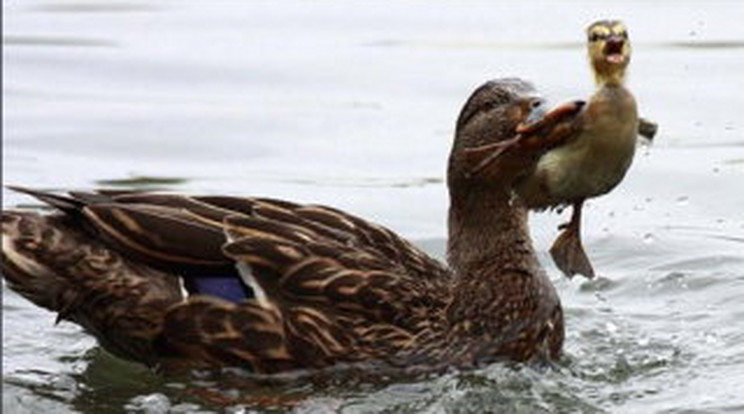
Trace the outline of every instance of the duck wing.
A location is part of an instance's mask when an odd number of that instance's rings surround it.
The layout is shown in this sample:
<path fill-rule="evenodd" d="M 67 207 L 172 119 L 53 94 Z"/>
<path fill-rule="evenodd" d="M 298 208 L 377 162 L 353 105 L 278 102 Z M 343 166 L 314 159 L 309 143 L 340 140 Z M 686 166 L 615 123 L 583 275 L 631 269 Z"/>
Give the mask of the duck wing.
<path fill-rule="evenodd" d="M 60 210 L 73 220 L 92 237 L 100 239 L 112 248 L 130 258 L 160 269 L 190 274 L 212 269 L 231 267 L 233 262 L 220 251 L 225 238 L 220 224 L 222 217 L 237 213 L 233 211 L 225 211 L 185 196 L 119 192 L 115 194 L 74 192 L 64 195 L 60 195 L 19 187 L 9 187 L 14 190 L 28 194 Z"/>
<path fill-rule="evenodd" d="M 162 280 L 199 278 L 199 272 L 214 272 L 228 265 L 237 279 L 254 288 L 256 297 L 232 302 L 215 296 L 195 295 L 182 298 L 171 283 L 169 305 L 148 306 L 148 310 L 157 313 L 152 319 L 152 330 L 137 336 L 151 337 L 152 356 L 144 357 L 148 352 L 127 351 L 117 353 L 155 366 L 247 366 L 258 372 L 275 372 L 293 368 L 326 366 L 338 362 L 392 357 L 406 350 L 421 349 L 418 344 L 430 342 L 446 318 L 444 314 L 451 297 L 452 274 L 444 266 L 386 228 L 329 207 L 296 204 L 274 199 L 215 196 L 196 197 L 140 193 L 74 193 L 64 196 L 18 188 L 56 207 L 65 214 L 48 216 L 65 222 L 60 231 L 69 228 L 76 243 L 94 242 L 121 255 L 130 275 L 145 283 L 153 273 Z M 95 288 L 80 289 L 89 292 L 74 301 L 75 321 L 92 319 L 85 324 L 108 349 L 117 347 L 116 340 L 104 323 L 87 315 L 105 315 L 115 308 L 117 315 L 126 315 L 128 306 L 137 311 L 142 301 L 133 296 L 117 298 L 113 307 L 108 299 L 89 303 L 83 299 L 99 295 L 110 297 L 116 291 L 115 273 L 88 278 L 70 271 L 69 279 L 82 280 Z M 125 335 L 128 329 L 121 327 L 118 335 Z M 67 315 L 71 312 L 49 305 Z"/>
<path fill-rule="evenodd" d="M 232 303 L 211 299 L 192 299 L 169 312 L 164 326 L 163 343 L 180 352 L 196 352 L 195 360 L 224 361 L 250 367 L 257 372 L 269 373 L 295 368 L 319 368 L 342 362 L 353 362 L 376 359 L 409 363 L 417 357 L 410 355 L 425 349 L 422 344 L 437 342 L 435 338 L 444 331 L 445 314 L 451 295 L 451 273 L 439 263 L 387 229 L 329 207 L 300 205 L 277 200 L 250 199 L 250 214 L 235 214 L 224 218 L 223 227 L 228 241 L 222 251 L 236 262 L 243 278 L 255 290 L 255 298 L 242 303 Z M 208 204 L 239 211 L 245 200 L 221 197 L 200 199 Z"/>
<path fill-rule="evenodd" d="M 418 277 L 448 277 L 449 273 L 440 263 L 388 229 L 339 210 L 319 205 L 304 205 L 268 198 L 247 198 L 224 196 L 190 196 L 119 191 L 90 193 L 72 192 L 65 196 L 19 187 L 9 187 L 14 190 L 31 195 L 79 220 L 85 228 L 95 233 L 125 255 L 137 258 L 155 267 L 169 270 L 196 271 L 204 268 L 234 267 L 234 259 L 224 254 L 222 247 L 227 242 L 225 230 L 236 227 L 228 224 L 226 218 L 234 220 L 253 218 L 258 222 L 288 231 L 301 231 L 305 236 L 373 254 L 402 267 Z"/>
<path fill-rule="evenodd" d="M 273 372 L 294 368 L 322 367 L 337 363 L 377 359 L 391 360 L 422 349 L 421 343 L 432 343 L 434 337 L 444 331 L 445 311 L 450 299 L 451 274 L 437 262 L 385 229 L 339 211 L 319 206 L 303 206 L 270 200 L 254 200 L 252 214 L 227 216 L 223 222 L 228 241 L 223 250 L 226 255 L 236 261 L 246 283 L 253 285 L 257 296 L 252 300 L 236 304 L 209 298 L 192 299 L 172 309 L 166 317 L 162 342 L 171 350 L 192 355 L 191 360 L 224 361 L 249 367 L 258 372 Z M 221 198 L 220 202 L 235 202 Z M 406 363 L 414 357 L 407 355 Z"/>

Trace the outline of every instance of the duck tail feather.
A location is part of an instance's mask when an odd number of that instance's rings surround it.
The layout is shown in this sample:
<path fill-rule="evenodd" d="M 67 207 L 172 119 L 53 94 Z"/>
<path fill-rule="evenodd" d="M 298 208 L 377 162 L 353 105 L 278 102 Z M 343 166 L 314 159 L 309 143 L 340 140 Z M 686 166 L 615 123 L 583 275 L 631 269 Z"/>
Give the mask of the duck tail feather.
<path fill-rule="evenodd" d="M 31 196 L 55 208 L 67 213 L 74 213 L 80 211 L 86 204 L 86 202 L 73 197 L 55 194 L 49 192 L 18 186 L 6 186 L 8 189 Z"/>
<path fill-rule="evenodd" d="M 48 217 L 32 213 L 9 211 L 4 211 L 1 216 L 2 228 L 2 256 L 0 262 L 3 277 L 10 288 L 39 306 L 54 311 L 59 311 L 63 307 L 62 300 L 62 295 L 69 283 L 48 266 L 38 257 L 55 252 L 51 245 L 58 236 L 57 229 L 48 224 Z"/>

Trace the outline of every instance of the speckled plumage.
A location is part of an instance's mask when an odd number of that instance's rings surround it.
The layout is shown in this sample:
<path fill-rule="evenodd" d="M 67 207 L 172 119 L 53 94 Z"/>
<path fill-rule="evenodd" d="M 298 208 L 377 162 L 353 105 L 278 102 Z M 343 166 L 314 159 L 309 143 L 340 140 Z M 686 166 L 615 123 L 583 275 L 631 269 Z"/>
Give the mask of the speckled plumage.
<path fill-rule="evenodd" d="M 461 112 L 447 173 L 451 202 L 449 220 L 448 267 L 438 262 L 387 229 L 328 207 L 266 199 L 210 196 L 202 197 L 139 193 L 73 193 L 63 196 L 21 189 L 58 209 L 54 214 L 8 211 L 2 213 L 3 252 L 2 272 L 10 287 L 38 305 L 59 313 L 59 318 L 76 322 L 97 338 L 106 349 L 123 358 L 166 369 L 235 366 L 269 374 L 296 369 L 315 369 L 343 363 L 374 361 L 393 367 L 469 367 L 504 359 L 521 361 L 560 356 L 564 333 L 561 306 L 555 290 L 536 260 L 528 233 L 526 208 L 511 202 L 511 185 L 516 177 L 536 160 L 515 152 L 476 177 L 468 173 L 481 154 L 475 148 L 514 137 L 516 127 L 535 111 L 536 96 L 531 86 L 519 80 L 508 79 L 486 83 L 472 95 Z M 190 280 L 215 275 L 240 279 L 251 296 L 238 302 L 195 293 Z"/>

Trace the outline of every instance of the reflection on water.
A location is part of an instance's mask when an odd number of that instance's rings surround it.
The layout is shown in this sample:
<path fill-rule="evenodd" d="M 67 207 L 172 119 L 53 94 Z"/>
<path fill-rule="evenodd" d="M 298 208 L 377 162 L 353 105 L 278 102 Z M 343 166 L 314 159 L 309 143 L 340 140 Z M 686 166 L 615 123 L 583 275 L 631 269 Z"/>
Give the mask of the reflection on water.
<path fill-rule="evenodd" d="M 738 40 L 734 40 L 728 41 L 725 40 L 721 41 L 705 41 L 699 42 L 695 41 L 683 42 L 672 42 L 660 45 L 663 47 L 675 48 L 690 49 L 740 49 L 744 48 L 744 41 Z"/>
<path fill-rule="evenodd" d="M 76 14 L 87 13 L 136 12 L 149 12 L 161 10 L 161 6 L 149 3 L 139 2 L 135 3 L 131 3 L 120 1 L 110 1 L 108 2 L 80 2 L 50 3 L 34 5 L 28 8 L 33 11 L 57 13 L 72 13 Z"/>
<path fill-rule="evenodd" d="M 586 46 L 584 42 L 577 41 L 573 42 L 544 42 L 534 43 L 526 41 L 514 42 L 476 41 L 410 41 L 389 39 L 391 40 L 379 40 L 365 44 L 365 46 L 376 47 L 401 47 L 413 49 L 421 48 L 446 49 L 454 49 L 458 50 L 471 49 L 514 50 L 530 50 L 534 49 L 555 50 L 561 50 L 584 49 Z M 716 41 L 689 41 L 667 42 L 634 42 L 634 47 L 646 50 L 661 49 L 709 49 L 713 50 L 720 49 L 744 49 L 744 41 L 736 40 L 718 40 Z"/>
<path fill-rule="evenodd" d="M 88 47 L 113 47 L 118 45 L 114 42 L 98 39 L 68 37 L 54 36 L 3 36 L 3 46 L 54 46 L 73 47 L 77 46 Z"/>
<path fill-rule="evenodd" d="M 134 176 L 134 177 L 118 179 L 102 179 L 94 181 L 97 187 L 105 187 L 109 186 L 118 187 L 123 187 L 128 189 L 145 190 L 151 190 L 155 187 L 160 187 L 164 189 L 173 188 L 188 181 L 186 178 L 170 177 L 139 176 Z"/>
<path fill-rule="evenodd" d="M 443 258 L 447 200 L 443 177 L 454 123 L 463 100 L 482 80 L 515 74 L 534 81 L 553 101 L 584 97 L 592 89 L 583 53 L 583 27 L 596 17 L 619 16 L 629 25 L 635 48 L 630 81 L 644 115 L 660 124 L 660 135 L 636 162 L 622 186 L 586 206 L 585 242 L 600 276 L 593 281 L 564 280 L 550 263 L 546 251 L 562 218 L 557 213 L 537 215 L 531 220 L 536 246 L 561 295 L 567 313 L 566 359 L 550 367 L 495 364 L 476 371 L 372 382 L 365 375 L 323 384 L 307 380 L 274 386 L 256 386 L 232 371 L 167 379 L 107 355 L 73 324 L 53 325 L 53 315 L 32 306 L 7 289 L 3 289 L 3 412 L 238 412 L 242 410 L 316 412 L 575 412 L 744 411 L 740 387 L 744 380 L 744 252 L 744 190 L 744 127 L 738 108 L 744 107 L 744 45 L 739 4 L 684 1 L 610 4 L 605 1 L 468 5 L 442 3 L 426 8 L 404 1 L 386 4 L 332 2 L 329 8 L 290 0 L 274 2 L 187 1 L 30 1 L 4 3 L 3 182 L 48 189 L 138 189 L 209 194 L 248 194 L 330 204 L 383 223 L 410 237 L 435 256 Z M 3 207 L 40 208 L 29 199 L 3 189 Z"/>

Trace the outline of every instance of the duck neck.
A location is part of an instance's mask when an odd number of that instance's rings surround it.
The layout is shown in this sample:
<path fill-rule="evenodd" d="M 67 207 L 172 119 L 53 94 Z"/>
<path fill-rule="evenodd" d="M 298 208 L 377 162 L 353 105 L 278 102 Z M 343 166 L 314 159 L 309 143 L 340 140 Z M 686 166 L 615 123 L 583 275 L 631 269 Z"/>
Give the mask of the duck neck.
<path fill-rule="evenodd" d="M 510 203 L 511 195 L 507 189 L 496 191 L 492 188 L 477 188 L 470 187 L 464 192 L 452 191 L 449 216 L 448 260 L 450 265 L 460 277 L 466 279 L 475 278 L 480 280 L 498 277 L 507 270 L 518 270 L 534 273 L 539 266 L 532 247 L 527 225 L 527 210 L 515 203 Z"/>

